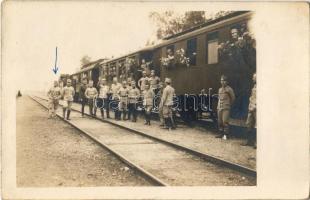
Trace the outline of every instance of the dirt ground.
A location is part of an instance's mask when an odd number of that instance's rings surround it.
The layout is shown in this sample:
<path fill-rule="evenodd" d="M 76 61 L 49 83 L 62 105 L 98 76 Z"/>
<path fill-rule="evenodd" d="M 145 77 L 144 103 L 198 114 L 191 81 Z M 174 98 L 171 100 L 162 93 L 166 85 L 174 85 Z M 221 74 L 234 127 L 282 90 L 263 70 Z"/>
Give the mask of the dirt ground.
<path fill-rule="evenodd" d="M 17 99 L 17 126 L 16 139 L 17 157 L 16 170 L 18 187 L 45 187 L 68 186 L 72 187 L 81 186 L 87 187 L 94 186 L 147 186 L 151 184 L 148 181 L 138 175 L 106 150 L 99 146 L 93 141 L 64 122 L 59 119 L 47 119 L 47 111 L 42 107 L 27 96 L 24 96 Z"/>

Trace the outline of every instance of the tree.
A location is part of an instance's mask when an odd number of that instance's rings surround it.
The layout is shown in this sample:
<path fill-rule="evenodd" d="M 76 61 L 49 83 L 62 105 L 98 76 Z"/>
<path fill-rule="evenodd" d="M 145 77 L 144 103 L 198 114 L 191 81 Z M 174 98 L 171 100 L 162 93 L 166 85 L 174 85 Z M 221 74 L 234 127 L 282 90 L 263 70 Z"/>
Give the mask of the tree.
<path fill-rule="evenodd" d="M 84 55 L 80 61 L 81 61 L 81 67 L 82 69 L 84 65 L 91 62 L 91 58 L 87 55 L 85 55 L 85 57 Z"/>
<path fill-rule="evenodd" d="M 204 23 L 212 19 L 218 18 L 226 15 L 232 12 L 228 11 L 220 11 L 216 13 L 213 17 L 211 16 L 207 17 L 206 12 L 204 11 L 190 11 L 182 13 L 178 13 L 173 11 L 166 11 L 161 13 L 155 12 L 151 12 L 149 15 L 149 19 L 155 24 L 157 28 L 156 33 L 157 39 L 162 39 L 166 37 L 189 29 Z"/>

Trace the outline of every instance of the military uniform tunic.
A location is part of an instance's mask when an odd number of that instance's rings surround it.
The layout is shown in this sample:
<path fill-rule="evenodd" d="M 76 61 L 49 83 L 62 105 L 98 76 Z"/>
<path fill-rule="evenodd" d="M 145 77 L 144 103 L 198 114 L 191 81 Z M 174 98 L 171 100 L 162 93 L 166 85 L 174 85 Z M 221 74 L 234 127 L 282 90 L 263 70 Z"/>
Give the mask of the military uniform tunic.
<path fill-rule="evenodd" d="M 155 95 L 153 91 L 154 90 L 149 89 L 148 90 L 144 90 L 143 93 L 143 105 L 147 114 L 150 114 L 151 111 L 153 106 L 153 100 Z"/>
<path fill-rule="evenodd" d="M 218 94 L 218 99 L 219 97 L 217 109 L 218 109 L 218 127 L 220 131 L 224 131 L 224 134 L 228 134 L 230 111 L 231 106 L 235 99 L 235 97 L 233 89 L 230 86 L 220 87 Z"/>
<path fill-rule="evenodd" d="M 117 84 L 113 83 L 111 86 L 111 88 L 112 98 L 115 100 L 119 99 L 118 98 L 118 93 L 119 89 L 123 86 L 119 83 L 115 83 Z"/>
<path fill-rule="evenodd" d="M 140 93 L 140 92 L 137 88 L 133 88 L 128 91 L 129 103 L 137 103 Z"/>
<path fill-rule="evenodd" d="M 99 88 L 100 88 L 99 91 L 99 98 L 104 98 L 105 100 L 108 96 L 109 88 L 110 90 L 109 86 L 105 85 L 100 85 Z"/>
<path fill-rule="evenodd" d="M 75 93 L 75 91 L 73 87 L 71 86 L 67 87 L 69 86 L 65 86 L 63 89 L 63 97 L 65 101 L 73 101 L 73 97 Z"/>
<path fill-rule="evenodd" d="M 149 80 L 150 84 L 150 88 L 154 90 L 154 89 L 158 89 L 158 84 L 160 80 L 159 77 L 155 76 L 156 77 L 150 77 Z"/>
<path fill-rule="evenodd" d="M 161 104 L 163 115 L 164 118 L 171 118 L 173 113 L 172 114 L 173 98 L 175 94 L 175 89 L 169 85 L 168 85 L 164 88 L 163 92 L 160 105 Z"/>
<path fill-rule="evenodd" d="M 140 78 L 139 82 L 140 90 L 143 91 L 145 90 L 145 85 L 148 83 L 149 79 L 148 77 L 144 77 Z"/>
<path fill-rule="evenodd" d="M 97 97 L 98 93 L 96 88 L 94 87 L 90 87 L 86 89 L 85 94 L 86 98 L 91 99 L 95 99 L 93 98 Z"/>
<path fill-rule="evenodd" d="M 52 87 L 48 92 L 49 102 L 48 100 L 49 104 L 49 116 L 53 117 L 56 116 L 56 113 L 55 113 L 57 109 L 59 104 L 59 100 L 61 97 L 61 91 L 60 87 L 56 86 L 58 87 Z"/>
<path fill-rule="evenodd" d="M 120 101 L 119 105 L 119 109 L 125 111 L 123 110 L 127 110 L 128 98 L 128 89 L 125 87 L 126 88 L 122 87 L 118 90 L 119 99 Z"/>
<path fill-rule="evenodd" d="M 234 92 L 232 88 L 230 86 L 226 86 L 226 87 L 223 88 L 223 87 L 220 88 L 218 94 L 219 98 L 218 105 L 217 109 L 219 110 L 226 109 L 230 109 L 232 104 L 233 101 L 234 103 L 235 97 Z"/>

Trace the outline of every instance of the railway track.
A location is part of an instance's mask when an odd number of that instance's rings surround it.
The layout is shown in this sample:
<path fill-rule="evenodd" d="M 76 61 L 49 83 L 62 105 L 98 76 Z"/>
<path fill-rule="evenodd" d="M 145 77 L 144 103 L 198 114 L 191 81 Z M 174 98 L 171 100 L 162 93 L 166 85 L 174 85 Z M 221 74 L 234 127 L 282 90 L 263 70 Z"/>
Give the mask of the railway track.
<path fill-rule="evenodd" d="M 132 168 L 150 180 L 155 185 L 165 186 L 172 185 L 184 185 L 188 186 L 193 185 L 256 185 L 256 172 L 248 168 L 228 162 L 176 144 L 118 125 L 102 119 L 89 117 L 81 118 L 79 111 L 72 109 L 72 120 L 66 122 L 70 124 L 77 129 L 81 131 L 94 140 L 99 144 L 111 152 Z M 47 101 L 44 97 L 30 97 L 46 108 Z M 61 108 L 58 115 L 61 119 Z M 108 122 L 110 123 L 101 123 L 101 121 Z"/>

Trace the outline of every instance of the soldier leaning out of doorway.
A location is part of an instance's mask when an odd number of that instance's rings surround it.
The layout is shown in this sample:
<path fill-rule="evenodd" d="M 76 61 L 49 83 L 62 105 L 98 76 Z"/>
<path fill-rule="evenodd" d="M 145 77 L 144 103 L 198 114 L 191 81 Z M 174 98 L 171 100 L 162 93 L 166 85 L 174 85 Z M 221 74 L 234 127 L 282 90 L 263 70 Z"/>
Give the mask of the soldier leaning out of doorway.
<path fill-rule="evenodd" d="M 233 89 L 228 85 L 226 76 L 222 75 L 221 78 L 221 87 L 219 88 L 218 95 L 219 100 L 218 101 L 217 111 L 218 113 L 218 123 L 219 135 L 215 137 L 220 138 L 226 139 L 229 134 L 229 123 L 230 113 L 231 107 L 235 99 L 235 95 Z"/>

